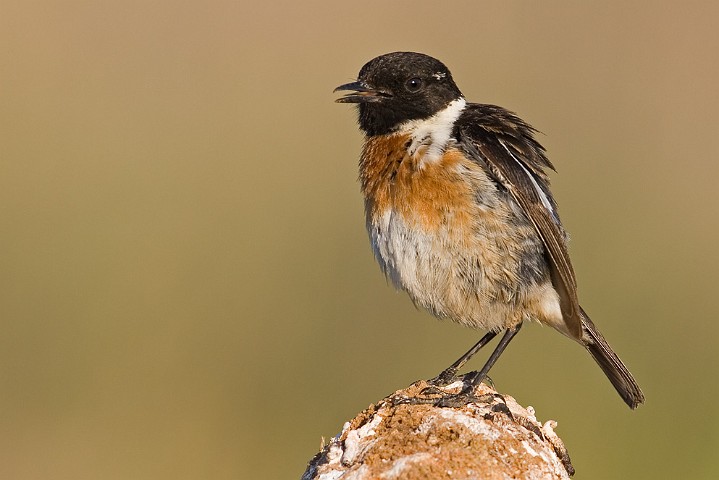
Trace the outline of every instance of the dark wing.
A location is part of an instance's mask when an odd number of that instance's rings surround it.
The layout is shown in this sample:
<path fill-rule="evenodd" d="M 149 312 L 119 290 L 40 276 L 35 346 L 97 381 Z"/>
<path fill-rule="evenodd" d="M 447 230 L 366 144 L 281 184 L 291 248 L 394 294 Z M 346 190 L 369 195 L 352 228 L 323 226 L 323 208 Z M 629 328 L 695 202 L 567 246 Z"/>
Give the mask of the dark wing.
<path fill-rule="evenodd" d="M 545 156 L 544 149 L 534 138 L 535 129 L 514 114 L 500 107 L 491 105 L 469 104 L 455 125 L 455 138 L 460 139 L 461 146 L 471 158 L 481 163 L 502 186 L 511 194 L 534 225 L 545 247 L 553 284 L 560 297 L 562 313 L 570 333 L 578 340 L 582 338 L 582 323 L 577 294 L 576 278 L 568 254 L 565 234 L 560 222 L 556 205 L 549 189 L 549 180 L 543 169 L 548 168 L 554 170 L 553 166 Z"/>

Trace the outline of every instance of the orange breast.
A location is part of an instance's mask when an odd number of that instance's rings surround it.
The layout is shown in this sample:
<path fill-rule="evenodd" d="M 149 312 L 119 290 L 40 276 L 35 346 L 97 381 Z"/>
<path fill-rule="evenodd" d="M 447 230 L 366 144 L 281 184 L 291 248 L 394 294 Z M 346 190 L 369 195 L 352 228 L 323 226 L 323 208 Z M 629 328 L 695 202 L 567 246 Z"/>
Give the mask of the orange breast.
<path fill-rule="evenodd" d="M 423 152 L 421 148 L 412 158 L 407 153 L 407 146 L 410 141 L 409 135 L 393 135 L 369 138 L 364 146 L 360 164 L 360 177 L 363 193 L 366 199 L 368 219 L 376 218 L 389 209 L 398 214 L 410 225 L 419 227 L 428 232 L 435 231 L 451 221 L 453 229 L 461 230 L 471 224 L 474 206 L 472 186 L 461 174 L 461 168 L 467 161 L 458 149 L 449 148 L 439 159 L 431 161 L 422 160 Z"/>

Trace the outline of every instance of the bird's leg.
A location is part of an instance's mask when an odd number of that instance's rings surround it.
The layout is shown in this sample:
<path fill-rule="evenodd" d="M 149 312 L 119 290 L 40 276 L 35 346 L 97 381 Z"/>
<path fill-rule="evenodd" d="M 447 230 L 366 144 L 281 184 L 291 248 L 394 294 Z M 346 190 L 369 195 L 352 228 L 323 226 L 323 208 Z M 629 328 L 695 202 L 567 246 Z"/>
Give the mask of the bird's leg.
<path fill-rule="evenodd" d="M 474 387 L 478 386 L 487 375 L 492 367 L 510 342 L 519 331 L 523 323 L 520 323 L 515 326 L 507 330 L 483 367 L 480 371 L 475 373 L 468 377 L 467 383 L 460 394 L 472 394 Z"/>
<path fill-rule="evenodd" d="M 428 384 L 436 387 L 449 385 L 454 380 L 460 368 L 475 354 L 484 346 L 494 338 L 498 333 L 490 331 L 485 335 L 468 351 L 450 366 L 435 377 L 427 381 Z"/>
<path fill-rule="evenodd" d="M 485 364 L 479 372 L 466 374 L 463 378 L 464 385 L 461 391 L 455 394 L 445 392 L 437 387 L 448 385 L 454 379 L 457 372 L 474 354 L 497 335 L 493 332 L 489 332 L 463 356 L 436 377 L 428 381 L 430 386 L 422 391 L 421 395 L 439 395 L 439 397 L 419 397 L 403 399 L 402 403 L 419 404 L 432 404 L 439 407 L 457 407 L 479 399 L 475 394 L 475 389 L 487 376 L 491 368 L 496 362 L 512 339 L 517 334 L 521 327 L 521 323 L 507 330 Z"/>

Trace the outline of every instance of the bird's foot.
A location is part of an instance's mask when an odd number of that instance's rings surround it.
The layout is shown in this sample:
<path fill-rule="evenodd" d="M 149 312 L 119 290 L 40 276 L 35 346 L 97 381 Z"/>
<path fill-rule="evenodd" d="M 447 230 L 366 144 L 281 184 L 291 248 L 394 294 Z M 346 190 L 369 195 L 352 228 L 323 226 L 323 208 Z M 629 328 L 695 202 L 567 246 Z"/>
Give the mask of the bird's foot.
<path fill-rule="evenodd" d="M 472 391 L 465 391 L 464 389 L 457 393 L 443 392 L 440 394 L 433 394 L 430 396 L 420 395 L 422 396 L 394 398 L 392 400 L 395 405 L 430 405 L 441 408 L 461 408 L 471 403 L 482 404 L 491 404 L 498 395 L 494 394 L 477 395 Z"/>
<path fill-rule="evenodd" d="M 432 405 L 437 407 L 456 408 L 472 403 L 488 403 L 498 394 L 491 394 L 477 395 L 476 371 L 460 376 L 456 376 L 456 371 L 444 370 L 437 376 L 430 380 L 417 382 L 416 386 L 421 387 L 425 384 L 416 395 L 408 397 L 396 397 L 392 399 L 393 404 L 420 405 Z M 493 387 L 490 377 L 485 377 L 485 383 Z"/>
<path fill-rule="evenodd" d="M 442 372 L 434 378 L 427 380 L 427 384 L 433 387 L 445 387 L 453 383 L 457 380 L 457 370 L 450 367 Z"/>

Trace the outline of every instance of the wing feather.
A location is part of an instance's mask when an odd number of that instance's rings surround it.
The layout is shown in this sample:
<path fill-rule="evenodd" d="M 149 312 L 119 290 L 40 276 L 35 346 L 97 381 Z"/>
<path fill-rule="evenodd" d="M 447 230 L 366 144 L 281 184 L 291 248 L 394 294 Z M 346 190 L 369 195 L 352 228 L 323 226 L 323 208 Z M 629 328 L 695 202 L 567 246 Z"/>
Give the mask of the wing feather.
<path fill-rule="evenodd" d="M 544 154 L 544 149 L 534 138 L 535 130 L 514 114 L 500 107 L 489 105 L 469 104 L 457 124 L 460 141 L 469 155 L 485 166 L 492 175 L 512 196 L 533 224 L 545 247 L 553 284 L 559 295 L 563 316 L 570 333 L 578 340 L 582 338 L 582 323 L 577 294 L 576 280 L 567 249 L 566 236 L 558 215 L 556 205 L 549 189 L 549 181 L 544 169 L 554 167 Z"/>

